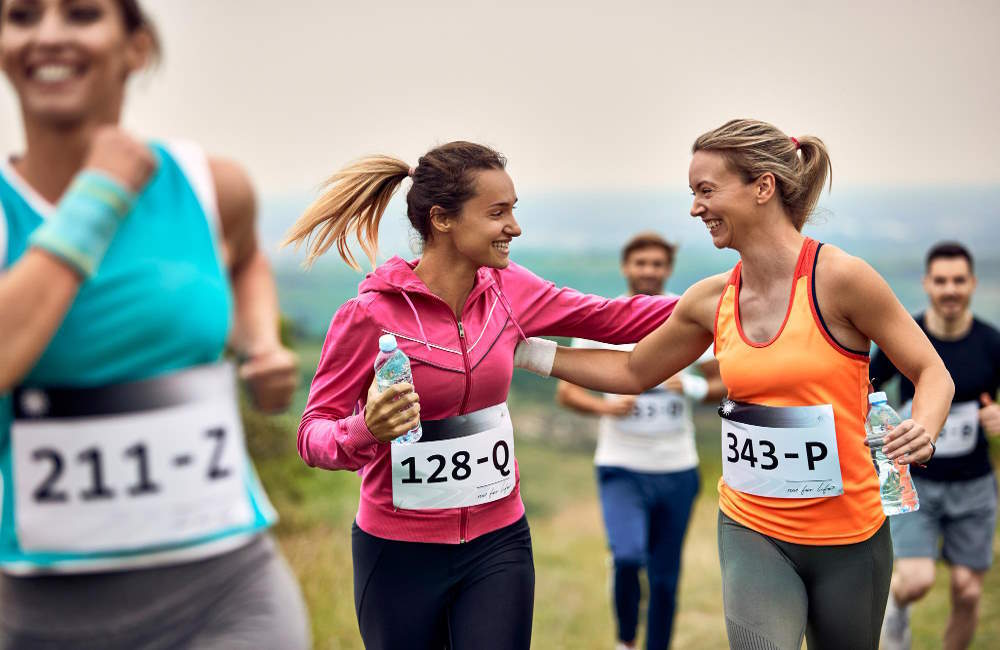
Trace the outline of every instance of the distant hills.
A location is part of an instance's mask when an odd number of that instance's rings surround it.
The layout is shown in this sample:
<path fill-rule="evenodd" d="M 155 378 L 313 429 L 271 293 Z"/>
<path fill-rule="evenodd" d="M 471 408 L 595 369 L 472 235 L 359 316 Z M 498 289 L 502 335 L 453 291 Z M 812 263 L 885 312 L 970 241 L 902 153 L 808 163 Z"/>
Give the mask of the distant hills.
<path fill-rule="evenodd" d="M 940 239 L 956 239 L 969 246 L 976 258 L 980 285 L 975 304 L 977 312 L 995 322 L 1000 321 L 1000 186 L 956 188 L 838 188 L 822 197 L 820 212 L 804 230 L 810 236 L 839 246 L 867 260 L 885 276 L 909 310 L 921 308 L 925 300 L 919 285 L 925 250 Z M 689 216 L 690 195 L 676 192 L 595 192 L 522 193 L 516 214 L 525 234 L 512 244 L 511 258 L 559 284 L 605 295 L 615 295 L 622 291 L 617 254 L 622 243 L 638 230 L 654 230 L 681 245 L 676 272 L 668 288 L 679 293 L 694 280 L 731 267 L 737 258 L 733 252 L 714 249 L 701 222 Z M 322 334 L 337 306 L 354 294 L 360 277 L 331 253 L 307 274 L 299 269 L 303 254 L 276 250 L 285 231 L 313 197 L 305 196 L 265 198 L 262 202 L 260 230 L 263 243 L 275 263 L 284 311 L 309 335 Z M 388 209 L 381 228 L 382 257 L 397 254 L 412 258 L 405 204 L 398 195 Z"/>

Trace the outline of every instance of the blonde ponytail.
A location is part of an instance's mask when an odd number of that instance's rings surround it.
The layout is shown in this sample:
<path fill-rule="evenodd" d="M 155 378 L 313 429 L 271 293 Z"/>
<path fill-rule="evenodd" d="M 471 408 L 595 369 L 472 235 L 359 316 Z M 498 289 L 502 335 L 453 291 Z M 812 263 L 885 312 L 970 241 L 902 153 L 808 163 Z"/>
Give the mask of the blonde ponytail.
<path fill-rule="evenodd" d="M 309 266 L 335 243 L 340 257 L 355 270 L 361 269 L 348 245 L 348 237 L 353 234 L 373 267 L 378 249 L 378 228 L 386 207 L 397 188 L 409 176 L 410 166 L 401 160 L 386 156 L 371 156 L 355 162 L 332 175 L 323 185 L 322 194 L 310 205 L 289 230 L 281 246 L 293 244 L 296 250 L 305 242 L 307 249 L 305 266 Z"/>
<path fill-rule="evenodd" d="M 800 220 L 796 225 L 800 231 L 806 220 L 815 210 L 824 186 L 829 178 L 829 188 L 832 189 L 832 167 L 829 155 L 825 145 L 819 138 L 812 136 L 803 136 L 798 138 L 800 158 L 799 179 L 799 191 L 793 202 L 795 213 L 801 215 Z"/>

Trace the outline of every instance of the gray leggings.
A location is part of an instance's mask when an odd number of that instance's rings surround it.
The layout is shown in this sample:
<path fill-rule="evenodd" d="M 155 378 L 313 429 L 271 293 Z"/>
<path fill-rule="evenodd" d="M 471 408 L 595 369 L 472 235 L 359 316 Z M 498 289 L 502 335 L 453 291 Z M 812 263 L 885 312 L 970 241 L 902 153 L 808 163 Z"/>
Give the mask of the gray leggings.
<path fill-rule="evenodd" d="M 718 526 L 718 541 L 722 574 L 724 607 L 730 648 L 738 650 L 800 650 L 804 636 L 810 650 L 875 650 L 878 646 L 880 629 L 889 591 L 893 556 L 888 521 L 869 540 L 849 545 L 811 546 L 783 542 L 749 529 L 720 512 Z"/>
<path fill-rule="evenodd" d="M 247 650 L 261 648 L 304 650 L 310 645 L 306 611 L 298 585 L 269 535 L 261 535 L 245 546 L 215 558 L 166 567 L 110 573 L 25 577 L 0 576 L 0 650 L 53 650 L 59 648 L 85 650 L 194 648 L 201 650 Z"/>

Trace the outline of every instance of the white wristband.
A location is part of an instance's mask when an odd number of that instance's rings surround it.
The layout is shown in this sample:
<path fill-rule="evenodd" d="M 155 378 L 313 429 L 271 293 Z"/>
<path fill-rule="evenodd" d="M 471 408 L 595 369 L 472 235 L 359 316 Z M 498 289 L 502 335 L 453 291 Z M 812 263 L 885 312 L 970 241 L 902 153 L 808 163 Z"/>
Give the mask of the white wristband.
<path fill-rule="evenodd" d="M 687 374 L 682 374 L 680 378 L 682 385 L 684 395 L 692 399 L 700 402 L 707 396 L 709 388 L 707 380 L 699 376 Z"/>
<path fill-rule="evenodd" d="M 550 376 L 558 346 L 556 342 L 546 339 L 533 337 L 518 343 L 514 355 L 514 366 L 524 369 L 544 377 Z"/>

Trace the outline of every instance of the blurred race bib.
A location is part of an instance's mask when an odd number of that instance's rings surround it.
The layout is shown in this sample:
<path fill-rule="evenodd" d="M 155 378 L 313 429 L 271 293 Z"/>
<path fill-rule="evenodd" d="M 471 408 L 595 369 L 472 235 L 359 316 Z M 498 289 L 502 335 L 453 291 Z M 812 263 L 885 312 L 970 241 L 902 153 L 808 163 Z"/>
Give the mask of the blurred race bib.
<path fill-rule="evenodd" d="M 949 414 L 941 430 L 935 443 L 936 449 L 934 456 L 942 458 L 963 456 L 970 453 L 975 449 L 978 439 L 979 417 L 979 403 L 974 400 L 952 404 Z M 912 417 L 912 401 L 908 401 L 901 410 L 901 416 L 905 419 Z"/>
<path fill-rule="evenodd" d="M 686 431 L 688 419 L 686 399 L 682 396 L 659 387 L 636 396 L 636 401 L 631 413 L 614 419 L 614 427 L 620 432 L 634 435 L 655 436 Z"/>

